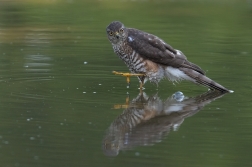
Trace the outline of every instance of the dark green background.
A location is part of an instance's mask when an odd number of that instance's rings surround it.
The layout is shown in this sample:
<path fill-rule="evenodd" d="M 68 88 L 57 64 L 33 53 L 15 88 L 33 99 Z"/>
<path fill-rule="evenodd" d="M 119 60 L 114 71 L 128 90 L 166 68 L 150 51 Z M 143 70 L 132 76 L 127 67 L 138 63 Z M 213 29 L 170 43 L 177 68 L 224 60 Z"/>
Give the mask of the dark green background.
<path fill-rule="evenodd" d="M 71 0 L 37 1 L 33 0 L 15 1 L 6 1 L 0 0 L 0 167 L 23 166 L 139 166 L 213 166 L 217 167 L 228 166 L 251 166 L 252 128 L 251 94 L 252 86 L 251 54 L 252 50 L 252 0 L 198 0 L 186 1 L 180 0 L 170 1 L 134 0 L 101 0 L 79 1 Z M 183 51 L 189 60 L 199 65 L 206 71 L 208 76 L 226 87 L 235 91 L 209 104 L 193 117 L 187 118 L 177 132 L 172 132 L 159 143 L 152 146 L 143 146 L 121 152 L 117 157 L 111 158 L 104 155 L 102 149 L 102 141 L 107 129 L 115 118 L 122 113 L 123 109 L 112 109 L 115 104 L 123 104 L 129 92 L 131 99 L 139 93 L 137 79 L 133 77 L 130 89 L 126 89 L 126 83 L 125 78 L 112 75 L 111 70 L 128 71 L 123 62 L 114 54 L 111 46 L 106 37 L 105 27 L 113 20 L 121 20 L 126 26 L 137 28 L 154 34 L 160 37 L 175 48 Z M 181 91 L 187 96 L 195 96 L 205 92 L 205 88 L 186 82 L 174 85 L 170 82 L 165 80 L 160 83 L 159 88 L 147 82 L 145 91 L 149 96 L 157 93 L 160 98 L 165 99 L 177 91 Z"/>

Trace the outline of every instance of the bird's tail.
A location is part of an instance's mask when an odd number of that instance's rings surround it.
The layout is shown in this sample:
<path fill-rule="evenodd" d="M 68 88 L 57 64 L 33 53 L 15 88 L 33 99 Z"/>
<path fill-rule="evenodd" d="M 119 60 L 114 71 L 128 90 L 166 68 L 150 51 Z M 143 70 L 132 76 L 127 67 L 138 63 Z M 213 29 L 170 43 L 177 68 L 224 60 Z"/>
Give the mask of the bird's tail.
<path fill-rule="evenodd" d="M 192 69 L 184 68 L 180 68 L 181 72 L 182 71 L 191 78 L 193 82 L 200 84 L 214 90 L 217 90 L 221 92 L 226 92 L 233 93 L 233 91 L 231 90 L 229 90 L 221 85 L 214 81 L 202 74 Z"/>

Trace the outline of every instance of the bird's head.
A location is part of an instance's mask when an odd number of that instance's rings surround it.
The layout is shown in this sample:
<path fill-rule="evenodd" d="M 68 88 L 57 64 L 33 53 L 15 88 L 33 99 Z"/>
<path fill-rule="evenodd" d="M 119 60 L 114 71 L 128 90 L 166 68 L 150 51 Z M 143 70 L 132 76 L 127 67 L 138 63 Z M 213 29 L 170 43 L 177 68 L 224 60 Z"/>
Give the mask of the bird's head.
<path fill-rule="evenodd" d="M 126 29 L 122 23 L 118 21 L 113 21 L 115 22 L 110 23 L 106 29 L 107 34 L 108 38 L 111 43 L 116 44 L 120 42 L 125 40 L 127 35 Z"/>

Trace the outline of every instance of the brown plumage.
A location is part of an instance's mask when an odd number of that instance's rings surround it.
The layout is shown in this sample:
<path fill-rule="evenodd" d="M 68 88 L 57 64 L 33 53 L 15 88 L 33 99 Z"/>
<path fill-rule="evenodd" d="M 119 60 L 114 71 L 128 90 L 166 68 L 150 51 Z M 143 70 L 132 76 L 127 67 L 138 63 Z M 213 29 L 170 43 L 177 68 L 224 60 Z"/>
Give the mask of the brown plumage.
<path fill-rule="evenodd" d="M 126 28 L 121 22 L 115 21 L 110 24 L 106 29 L 108 38 L 112 44 L 114 51 L 125 63 L 128 67 L 131 72 L 134 73 L 142 74 L 145 76 L 138 76 L 140 82 L 144 83 L 148 80 L 157 84 L 161 79 L 166 78 L 172 81 L 188 80 L 195 83 L 200 84 L 209 88 L 223 92 L 234 92 L 222 86 L 209 78 L 205 76 L 205 73 L 198 65 L 194 64 L 187 60 L 186 56 L 179 50 L 175 49 L 161 39 L 154 35 L 136 29 L 130 28 Z"/>

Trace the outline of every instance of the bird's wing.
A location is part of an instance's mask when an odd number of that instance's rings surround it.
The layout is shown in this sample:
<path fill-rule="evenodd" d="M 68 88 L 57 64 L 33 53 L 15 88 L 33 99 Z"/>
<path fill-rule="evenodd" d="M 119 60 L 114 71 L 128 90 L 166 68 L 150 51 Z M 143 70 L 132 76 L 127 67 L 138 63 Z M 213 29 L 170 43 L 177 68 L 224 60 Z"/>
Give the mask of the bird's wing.
<path fill-rule="evenodd" d="M 136 29 L 129 28 L 128 31 L 128 36 L 127 40 L 129 45 L 139 54 L 143 57 L 159 64 L 161 64 L 178 68 L 182 67 L 192 69 L 204 75 L 205 73 L 200 67 L 188 61 L 186 57 L 181 51 L 173 49 L 172 47 L 159 38 L 155 36 Z"/>

